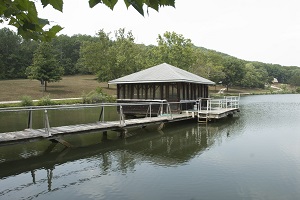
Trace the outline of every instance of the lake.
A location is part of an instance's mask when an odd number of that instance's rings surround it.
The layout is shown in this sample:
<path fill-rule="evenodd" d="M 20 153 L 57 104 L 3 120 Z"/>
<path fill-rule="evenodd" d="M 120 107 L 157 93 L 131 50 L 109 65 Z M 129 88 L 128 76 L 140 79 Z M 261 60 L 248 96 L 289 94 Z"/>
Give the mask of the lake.
<path fill-rule="evenodd" d="M 116 200 L 147 199 L 151 200 L 156 199 L 188 200 L 207 199 L 300 199 L 300 94 L 291 95 L 263 95 L 242 97 L 240 102 L 241 112 L 236 116 L 205 125 L 193 121 L 167 124 L 163 130 L 157 131 L 155 126 L 151 126 L 144 129 L 133 129 L 128 132 L 131 137 L 120 139 L 117 133 L 109 132 L 107 138 L 102 137 L 102 133 L 94 132 L 90 134 L 64 137 L 68 141 L 78 148 L 64 148 L 61 144 L 54 145 L 47 141 L 0 147 L 0 199 L 73 199 L 111 199 Z M 56 115 L 57 124 L 74 123 L 81 121 L 88 122 L 98 117 L 100 112 L 82 111 L 78 113 L 64 113 L 69 117 Z M 0 115 L 1 123 L 0 132 L 26 126 L 25 114 L 18 114 L 17 118 L 22 122 L 15 127 L 4 122 L 7 118 Z M 9 120 L 17 116 L 8 116 Z"/>

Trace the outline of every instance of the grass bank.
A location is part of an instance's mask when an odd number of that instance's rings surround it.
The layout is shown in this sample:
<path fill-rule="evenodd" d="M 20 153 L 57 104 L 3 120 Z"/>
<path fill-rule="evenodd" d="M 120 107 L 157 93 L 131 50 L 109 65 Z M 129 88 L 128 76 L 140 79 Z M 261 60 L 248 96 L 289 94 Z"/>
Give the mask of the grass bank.
<path fill-rule="evenodd" d="M 26 79 L 10 80 L 0 80 L 0 101 L 20 101 L 24 96 L 28 96 L 35 100 L 39 100 L 45 97 L 52 99 L 77 98 L 81 98 L 97 88 L 102 88 L 102 92 L 103 92 L 111 96 L 116 96 L 116 85 L 111 85 L 108 89 L 108 84 L 105 82 L 100 83 L 96 80 L 96 76 L 90 75 L 78 75 L 74 76 L 66 76 L 59 82 L 50 83 L 47 88 L 47 92 L 45 92 L 43 87 L 38 80 L 33 80 Z M 291 93 L 296 89 L 286 85 L 277 85 L 278 87 L 283 88 L 280 92 L 275 89 L 270 87 L 265 89 L 250 89 L 235 87 L 229 88 L 229 92 L 225 90 L 221 95 L 217 93 L 225 86 L 218 85 L 216 86 L 210 86 L 209 89 L 210 95 L 213 97 L 225 95 L 238 95 L 239 93 L 254 94 L 261 94 L 284 93 Z M 52 103 L 57 104 L 65 104 L 82 103 L 82 100 L 69 100 L 57 101 L 52 101 Z M 14 103 L 10 104 L 4 106 L 20 106 L 20 103 Z"/>
<path fill-rule="evenodd" d="M 47 88 L 47 92 L 45 92 L 39 81 L 35 80 L 26 79 L 8 80 L 0 80 L 0 101 L 10 101 L 21 100 L 21 96 L 29 96 L 33 99 L 40 99 L 45 96 L 49 96 L 51 99 L 74 98 L 79 98 L 88 93 L 94 90 L 98 87 L 101 87 L 103 92 L 112 95 L 116 95 L 116 87 L 112 86 L 108 87 L 107 83 L 100 83 L 96 80 L 96 76 L 90 75 L 81 75 L 77 76 L 65 76 L 60 82 L 49 83 Z"/>

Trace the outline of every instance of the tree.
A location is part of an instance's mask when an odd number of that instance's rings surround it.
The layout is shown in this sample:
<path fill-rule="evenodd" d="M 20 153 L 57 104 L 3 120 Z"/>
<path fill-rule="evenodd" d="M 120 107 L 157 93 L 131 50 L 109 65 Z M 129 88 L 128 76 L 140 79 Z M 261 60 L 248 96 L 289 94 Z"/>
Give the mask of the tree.
<path fill-rule="evenodd" d="M 247 63 L 245 66 L 245 74 L 243 78 L 240 83 L 240 84 L 242 87 L 253 88 L 264 88 L 265 84 L 266 82 L 267 84 L 268 76 L 266 70 L 262 69 L 256 69 L 252 63 Z"/>
<path fill-rule="evenodd" d="M 294 73 L 289 81 L 290 84 L 294 86 L 300 86 L 300 70 L 296 70 L 298 71 L 294 71 L 296 72 Z"/>
<path fill-rule="evenodd" d="M 163 36 L 159 35 L 157 40 L 158 42 L 158 46 L 155 51 L 156 53 L 156 57 L 158 62 L 157 64 L 164 62 L 186 70 L 190 70 L 190 69 L 196 60 L 196 56 L 194 52 L 194 45 L 192 44 L 190 39 L 185 39 L 182 34 L 177 34 L 174 32 L 165 32 Z"/>
<path fill-rule="evenodd" d="M 134 43 L 135 39 L 131 31 L 126 33 L 124 28 L 115 31 L 115 40 L 109 50 L 110 59 L 109 60 L 109 68 L 98 72 L 98 79 L 102 81 L 106 81 L 118 78 L 138 71 L 144 68 L 141 64 L 140 60 L 147 59 L 140 56 L 143 50 L 140 46 Z"/>
<path fill-rule="evenodd" d="M 60 65 L 64 68 L 64 75 L 73 75 L 78 73 L 78 69 L 75 67 L 77 62 L 79 58 L 79 52 L 81 44 L 81 43 L 77 37 L 70 37 L 66 35 L 60 35 L 52 40 L 52 42 L 53 46 L 58 54 L 57 58 L 58 57 Z"/>
<path fill-rule="evenodd" d="M 21 42 L 21 38 L 14 33 L 14 32 L 7 28 L 4 28 L 0 30 L 0 47 L 1 45 L 0 52 L 0 61 L 1 59 L 0 66 L 0 79 L 3 79 L 12 78 L 11 75 L 13 75 L 12 71 L 15 71 L 16 58 L 19 53 L 19 46 Z"/>
<path fill-rule="evenodd" d="M 243 67 L 243 63 L 242 61 L 235 58 L 230 57 L 226 59 L 224 63 L 224 69 L 225 77 L 222 82 L 226 87 L 228 92 L 228 90 L 229 86 L 236 85 L 240 85 L 240 83 L 244 76 L 245 72 Z"/>
<path fill-rule="evenodd" d="M 131 31 L 127 32 L 123 29 L 118 29 L 115 33 L 114 39 L 110 37 L 110 33 L 105 33 L 102 29 L 98 33 L 98 40 L 89 42 L 84 42 L 80 50 L 80 58 L 78 61 L 77 67 L 84 73 L 92 73 L 97 75 L 99 81 L 108 81 L 140 70 L 148 66 L 147 57 L 148 49 L 143 45 L 139 45 L 134 43 L 134 37 Z"/>
<path fill-rule="evenodd" d="M 110 55 L 109 49 L 112 45 L 113 43 L 110 37 L 110 33 L 105 33 L 104 30 L 100 30 L 97 34 L 97 39 L 92 41 L 87 41 L 83 42 L 80 48 L 79 57 L 79 59 L 76 66 L 82 74 L 95 74 L 99 72 L 100 70 L 103 71 L 109 70 L 109 60 L 112 55 Z"/>
<path fill-rule="evenodd" d="M 25 70 L 27 66 L 31 65 L 34 51 L 36 48 L 37 42 L 28 40 L 29 41 L 24 40 L 14 32 L 7 28 L 0 29 L 0 79 L 9 79 L 22 78 L 26 77 L 25 74 Z"/>
<path fill-rule="evenodd" d="M 60 66 L 58 61 L 55 56 L 56 54 L 51 43 L 41 43 L 38 48 L 34 55 L 33 62 L 32 66 L 29 66 L 26 71 L 27 73 L 28 78 L 32 79 L 36 79 L 40 81 L 44 85 L 44 89 L 46 92 L 47 88 L 47 83 L 51 82 L 55 82 L 61 80 L 62 78 L 63 72 L 63 68 Z"/>
<path fill-rule="evenodd" d="M 48 41 L 56 35 L 63 28 L 57 25 L 45 30 L 45 26 L 50 24 L 48 19 L 43 19 L 39 18 L 36 8 L 35 1 L 31 0 L 2 0 L 0 3 L 0 23 L 3 23 L 4 21 L 8 21 L 8 24 L 16 27 L 18 31 L 18 34 L 24 38 L 28 38 L 38 40 Z M 148 8 L 152 8 L 158 12 L 160 6 L 175 6 L 175 0 L 150 0 L 124 0 L 127 7 L 132 6 L 142 15 L 144 15 L 144 11 L 143 6 L 146 5 L 148 11 Z M 45 7 L 51 5 L 55 9 L 63 13 L 63 0 L 41 0 L 42 5 Z M 103 4 L 108 6 L 112 11 L 118 0 L 88 0 L 90 8 L 92 8 L 98 4 Z"/>

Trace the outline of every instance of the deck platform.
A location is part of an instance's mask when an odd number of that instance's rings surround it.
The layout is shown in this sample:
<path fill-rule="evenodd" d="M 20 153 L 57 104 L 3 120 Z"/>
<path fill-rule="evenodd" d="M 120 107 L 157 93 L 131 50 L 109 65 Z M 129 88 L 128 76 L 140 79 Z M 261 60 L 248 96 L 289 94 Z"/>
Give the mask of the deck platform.
<path fill-rule="evenodd" d="M 48 140 L 54 139 L 59 136 L 70 134 L 77 134 L 82 133 L 80 134 L 87 133 L 93 131 L 100 131 L 104 132 L 109 130 L 122 132 L 128 128 L 141 127 L 146 126 L 150 124 L 158 124 L 186 120 L 192 119 L 192 113 L 186 113 L 182 114 L 174 114 L 171 116 L 167 116 L 151 117 L 132 119 L 125 120 L 122 124 L 120 121 L 100 122 L 86 124 L 70 125 L 68 126 L 52 127 L 48 130 L 49 132 L 46 131 L 45 128 L 39 129 L 26 129 L 22 131 L 10 132 L 4 133 L 0 133 L 0 145 L 7 145 L 19 143 L 24 142 L 31 142 L 46 139 L 50 139 Z"/>
<path fill-rule="evenodd" d="M 218 108 L 220 109 L 211 110 L 208 112 L 203 111 L 198 113 L 198 118 L 204 118 L 215 119 L 219 119 L 238 113 L 236 112 L 240 112 L 239 108 Z"/>

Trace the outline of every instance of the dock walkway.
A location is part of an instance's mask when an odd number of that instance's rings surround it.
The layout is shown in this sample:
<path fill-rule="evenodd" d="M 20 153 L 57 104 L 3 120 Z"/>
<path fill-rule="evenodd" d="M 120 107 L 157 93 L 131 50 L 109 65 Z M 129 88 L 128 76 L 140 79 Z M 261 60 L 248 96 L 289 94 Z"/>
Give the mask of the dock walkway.
<path fill-rule="evenodd" d="M 226 97 L 223 99 L 201 99 L 194 101 L 194 109 L 188 110 L 182 110 L 180 114 L 176 114 L 172 113 L 170 103 L 155 103 L 151 102 L 146 104 L 129 104 L 138 106 L 143 105 L 149 106 L 147 114 L 145 118 L 125 119 L 122 106 L 130 105 L 128 104 L 113 103 L 107 104 L 104 103 L 96 105 L 95 104 L 85 105 L 58 106 L 44 107 L 32 107 L 22 108 L 0 109 L 0 112 L 18 112 L 25 111 L 29 113 L 28 118 L 28 126 L 25 130 L 12 132 L 0 133 L 0 146 L 5 145 L 42 140 L 44 139 L 60 141 L 60 136 L 70 134 L 87 133 L 93 131 L 99 131 L 105 133 L 108 131 L 116 131 L 124 134 L 128 128 L 139 127 L 143 127 L 152 124 L 159 124 L 159 130 L 163 127 L 164 123 L 193 119 L 194 118 L 198 118 L 198 122 L 202 122 L 206 123 L 214 119 L 220 119 L 229 116 L 231 116 L 239 111 L 239 97 Z M 72 125 L 55 127 L 50 127 L 47 110 L 53 110 L 87 108 L 91 107 L 101 107 L 101 111 L 98 122 L 93 123 Z M 32 129 L 32 111 L 43 110 L 44 112 L 44 128 L 36 129 Z M 108 106 L 114 106 L 118 108 L 119 120 L 115 121 L 104 121 L 104 108 Z M 152 112 L 154 103 L 166 108 L 167 109 L 160 109 L 158 114 Z M 184 100 L 182 104 L 187 103 Z"/>
<path fill-rule="evenodd" d="M 41 140 L 46 139 L 50 140 L 62 135 L 83 133 L 87 133 L 92 131 L 96 131 L 105 132 L 110 130 L 114 131 L 118 131 L 120 132 L 124 131 L 128 128 L 141 127 L 151 124 L 160 124 L 165 123 L 185 120 L 192 119 L 192 114 L 174 114 L 171 116 L 167 116 L 151 117 L 132 119 L 125 120 L 122 122 L 118 121 L 102 122 L 91 123 L 65 126 L 55 127 L 51 127 L 48 131 L 44 128 L 38 129 L 26 129 L 22 131 L 9 132 L 5 133 L 0 133 L 0 145 L 5 145 L 23 142 L 29 142 Z"/>

